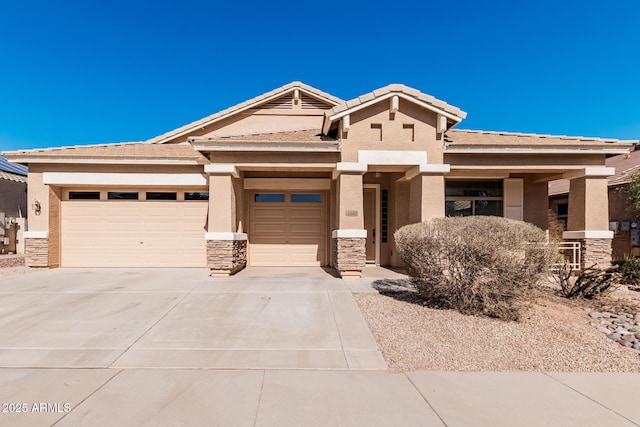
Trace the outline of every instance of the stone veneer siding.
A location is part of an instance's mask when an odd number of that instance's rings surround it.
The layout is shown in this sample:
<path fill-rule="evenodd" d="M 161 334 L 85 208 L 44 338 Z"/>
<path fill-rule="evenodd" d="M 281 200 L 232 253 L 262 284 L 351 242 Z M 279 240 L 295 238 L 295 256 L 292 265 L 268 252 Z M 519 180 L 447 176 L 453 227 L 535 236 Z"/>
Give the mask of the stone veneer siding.
<path fill-rule="evenodd" d="M 245 267 L 247 262 L 247 240 L 207 240 L 207 266 L 213 273 L 232 274 Z"/>
<path fill-rule="evenodd" d="M 25 264 L 29 267 L 48 267 L 48 257 L 49 247 L 47 238 L 27 238 L 25 241 Z"/>
<path fill-rule="evenodd" d="M 567 241 L 576 241 L 581 243 L 581 270 L 596 264 L 602 267 L 606 267 L 609 266 L 612 260 L 612 239 L 600 238 L 588 238 L 584 239 L 572 239 Z"/>
<path fill-rule="evenodd" d="M 364 269 L 366 262 L 366 238 L 333 238 L 333 253 L 332 266 L 339 272 L 360 272 Z"/>

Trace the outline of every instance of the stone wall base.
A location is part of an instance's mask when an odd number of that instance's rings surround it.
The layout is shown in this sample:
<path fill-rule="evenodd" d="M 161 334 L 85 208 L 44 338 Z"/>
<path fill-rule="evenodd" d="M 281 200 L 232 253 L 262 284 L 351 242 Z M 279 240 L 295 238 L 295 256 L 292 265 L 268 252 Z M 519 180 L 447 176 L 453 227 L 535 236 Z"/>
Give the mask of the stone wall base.
<path fill-rule="evenodd" d="M 48 242 L 48 238 L 28 238 L 24 240 L 25 242 L 25 264 L 29 267 L 49 267 L 48 258 L 49 247 Z"/>
<path fill-rule="evenodd" d="M 567 239 L 567 241 L 575 241 L 580 242 L 581 250 L 581 269 L 584 269 L 593 266 L 594 264 L 601 268 L 606 268 L 611 265 L 612 257 L 612 239 L 602 238 L 587 238 L 583 239 Z"/>
<path fill-rule="evenodd" d="M 332 267 L 337 270 L 341 277 L 346 278 L 359 278 L 366 264 L 366 238 L 332 238 L 333 252 Z"/>
<path fill-rule="evenodd" d="M 247 259 L 247 240 L 207 240 L 207 266 L 211 271 L 211 276 L 229 276 L 246 267 Z"/>

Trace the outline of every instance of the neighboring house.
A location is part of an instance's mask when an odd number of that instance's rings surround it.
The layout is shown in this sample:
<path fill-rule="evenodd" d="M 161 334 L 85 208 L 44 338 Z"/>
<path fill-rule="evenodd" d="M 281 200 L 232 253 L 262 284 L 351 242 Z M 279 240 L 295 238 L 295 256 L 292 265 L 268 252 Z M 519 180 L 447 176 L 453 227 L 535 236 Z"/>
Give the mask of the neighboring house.
<path fill-rule="evenodd" d="M 29 203 L 38 209 L 30 220 L 27 238 L 28 265 L 37 267 L 208 267 L 214 275 L 228 275 L 246 266 L 332 266 L 344 277 L 358 277 L 367 263 L 394 266 L 402 265 L 394 244 L 394 231 L 404 225 L 450 215 L 497 215 L 527 221 L 546 229 L 548 225 L 548 181 L 562 177 L 571 179 L 571 196 L 582 202 L 571 205 L 573 219 L 564 237 L 582 242 L 584 258 L 589 261 L 609 258 L 612 233 L 607 230 L 607 176 L 611 174 L 604 161 L 607 154 L 627 154 L 638 141 L 458 130 L 452 129 L 467 116 L 462 110 L 411 88 L 395 83 L 346 102 L 302 83 L 295 82 L 143 142 L 16 151 L 5 154 L 11 161 L 29 165 Z"/>
<path fill-rule="evenodd" d="M 632 227 L 634 225 L 640 227 L 640 223 L 636 224 L 640 219 L 632 217 L 627 211 L 624 196 L 619 193 L 620 187 L 628 183 L 630 175 L 640 170 L 640 150 L 635 150 L 630 153 L 613 156 L 606 159 L 605 163 L 607 167 L 612 168 L 612 174 L 608 179 L 608 219 L 613 236 L 612 245 L 613 257 L 618 258 L 628 255 L 640 256 L 640 228 Z M 558 219 L 566 225 L 569 214 L 569 198 L 570 182 L 566 180 L 557 180 L 549 183 L 549 208 L 555 212 Z M 632 235 L 634 235 L 634 244 L 632 247 Z"/>
<path fill-rule="evenodd" d="M 25 222 L 25 218 L 27 213 L 27 168 L 21 165 L 14 164 L 9 162 L 2 156 L 0 156 L 0 254 L 9 253 L 22 252 L 22 243 L 18 237 L 18 233 L 22 234 Z"/>

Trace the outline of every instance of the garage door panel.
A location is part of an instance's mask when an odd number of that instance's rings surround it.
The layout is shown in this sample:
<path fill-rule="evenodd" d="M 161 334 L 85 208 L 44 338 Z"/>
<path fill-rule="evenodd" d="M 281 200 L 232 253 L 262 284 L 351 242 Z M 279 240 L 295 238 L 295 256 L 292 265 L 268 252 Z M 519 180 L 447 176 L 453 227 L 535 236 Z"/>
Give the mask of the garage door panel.
<path fill-rule="evenodd" d="M 306 223 L 292 222 L 289 227 L 290 234 L 295 235 L 301 234 L 306 235 L 313 235 L 318 236 L 322 235 L 323 229 L 323 224 L 318 222 L 314 223 Z"/>
<path fill-rule="evenodd" d="M 202 267 L 206 265 L 206 244 L 204 238 L 204 226 L 207 214 L 207 202 L 157 202 L 135 201 L 63 201 L 61 208 L 61 238 L 62 266 L 71 267 Z"/>
<path fill-rule="evenodd" d="M 282 207 L 253 207 L 252 214 L 251 218 L 253 219 L 257 218 L 262 219 L 277 219 L 284 220 L 286 217 L 286 210 Z"/>
<path fill-rule="evenodd" d="M 259 223 L 254 223 L 251 228 L 253 233 L 266 234 L 275 234 L 281 236 L 285 233 L 286 227 L 284 223 L 261 222 Z"/>
<path fill-rule="evenodd" d="M 292 208 L 290 212 L 290 219 L 295 220 L 299 219 L 302 220 L 314 220 L 318 221 L 323 219 L 324 208 L 317 207 L 312 208 L 308 208 L 304 209 L 298 208 Z"/>

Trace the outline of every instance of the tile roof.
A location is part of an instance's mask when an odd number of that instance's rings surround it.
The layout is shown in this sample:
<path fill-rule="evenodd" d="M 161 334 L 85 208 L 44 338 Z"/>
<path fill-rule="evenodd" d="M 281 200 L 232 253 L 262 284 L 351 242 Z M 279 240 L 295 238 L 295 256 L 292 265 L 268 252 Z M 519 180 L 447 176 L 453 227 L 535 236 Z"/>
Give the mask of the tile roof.
<path fill-rule="evenodd" d="M 3 154 L 9 158 L 22 160 L 26 163 L 39 160 L 67 159 L 71 160 L 76 159 L 125 160 L 142 160 L 159 161 L 163 160 L 174 161 L 188 161 L 200 164 L 209 163 L 208 159 L 187 143 L 158 145 L 138 142 L 126 143 L 63 147 L 6 152 Z"/>
<path fill-rule="evenodd" d="M 254 134 L 231 136 L 224 136 L 198 137 L 190 138 L 190 140 L 200 144 L 208 142 L 227 142 L 231 141 L 238 142 L 302 142 L 306 143 L 323 142 L 336 142 L 336 139 L 322 135 L 320 129 L 311 129 L 307 130 L 302 130 Z"/>
<path fill-rule="evenodd" d="M 300 89 L 331 104 L 338 104 L 344 102 L 343 100 L 298 81 L 295 81 L 233 106 L 168 132 L 145 141 L 151 143 L 162 143 L 172 138 L 189 131 L 211 124 L 217 120 L 239 111 L 248 109 L 261 103 L 261 102 L 284 94 L 295 89 Z"/>
<path fill-rule="evenodd" d="M 21 183 L 27 183 L 27 177 L 22 175 L 17 174 L 4 171 L 5 170 L 0 170 L 0 180 L 6 180 Z"/>
<path fill-rule="evenodd" d="M 336 152 L 340 151 L 340 146 L 339 141 L 333 138 L 322 135 L 318 129 L 304 130 L 256 134 L 232 136 L 195 137 L 190 139 L 196 149 L 204 151 L 260 151 L 283 152 L 289 151 L 306 152 Z"/>
<path fill-rule="evenodd" d="M 325 112 L 325 116 L 329 118 L 335 115 L 361 105 L 365 103 L 376 99 L 390 93 L 401 93 L 419 101 L 421 101 L 447 113 L 462 119 L 466 117 L 467 113 L 458 108 L 441 101 L 430 95 L 423 93 L 416 89 L 400 84 L 390 84 L 390 85 L 380 88 L 338 105 Z"/>
<path fill-rule="evenodd" d="M 607 146 L 611 144 L 620 144 L 633 145 L 639 141 L 634 141 L 576 136 L 552 135 L 523 133 L 488 131 L 471 130 L 449 129 L 445 135 L 445 142 L 447 146 L 459 147 L 464 146 L 497 146 L 501 147 L 536 146 Z"/>
<path fill-rule="evenodd" d="M 639 149 L 628 154 L 624 154 L 610 157 L 604 160 L 607 167 L 615 167 L 615 175 L 608 178 L 608 186 L 611 187 L 621 185 L 629 182 L 629 177 L 635 172 L 640 171 L 640 149 Z M 551 196 L 567 194 L 569 191 L 569 180 L 563 179 L 549 182 L 549 195 Z"/>
<path fill-rule="evenodd" d="M 26 176 L 28 171 L 26 167 L 22 165 L 10 163 L 5 157 L 0 155 L 0 171 L 5 171 L 14 174 L 22 175 Z"/>

